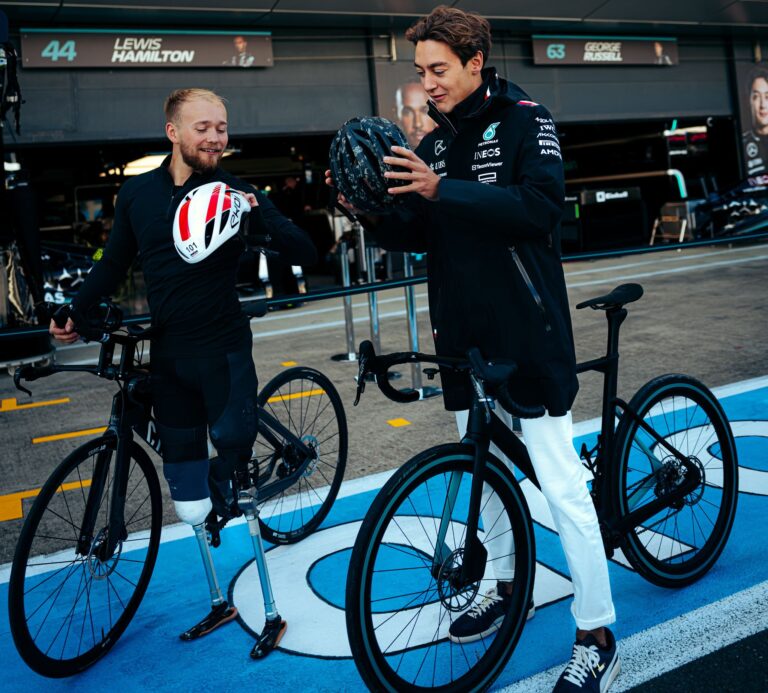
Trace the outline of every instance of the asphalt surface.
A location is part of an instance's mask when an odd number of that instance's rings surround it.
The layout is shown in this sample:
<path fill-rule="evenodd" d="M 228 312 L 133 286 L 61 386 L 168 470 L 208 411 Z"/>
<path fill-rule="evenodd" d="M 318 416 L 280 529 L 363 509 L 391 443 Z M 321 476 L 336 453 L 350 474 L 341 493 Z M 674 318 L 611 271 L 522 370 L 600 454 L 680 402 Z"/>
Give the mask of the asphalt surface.
<path fill-rule="evenodd" d="M 764 288 L 768 279 L 768 242 L 570 263 L 565 268 L 571 306 L 630 281 L 642 284 L 646 293 L 640 301 L 629 306 L 629 317 L 622 327 L 619 395 L 626 399 L 652 377 L 671 372 L 688 373 L 712 387 L 768 374 L 768 307 Z M 346 351 L 341 299 L 306 304 L 294 310 L 275 312 L 253 323 L 254 355 L 261 384 L 285 368 L 288 361 L 317 368 L 330 377 L 343 397 L 349 422 L 350 440 L 346 479 L 395 468 L 421 449 L 456 437 L 453 415 L 444 410 L 439 396 L 406 406 L 388 401 L 374 387 L 368 387 L 359 407 L 353 407 L 355 365 L 330 360 L 331 355 Z M 62 458 L 89 437 L 79 437 L 47 443 L 31 443 L 36 437 L 95 428 L 106 424 L 115 387 L 88 374 L 60 375 L 32 383 L 33 400 L 16 391 L 9 376 L 0 373 L 0 400 L 17 399 L 19 404 L 69 398 L 69 402 L 23 410 L 0 410 L 0 496 L 38 488 Z M 768 690 L 767 635 L 761 633 L 632 690 L 647 691 L 688 690 L 693 691 Z M 386 352 L 408 349 L 403 290 L 390 290 L 379 294 L 382 350 Z M 572 309 L 578 360 L 583 361 L 603 354 L 607 327 L 602 312 Z M 573 409 L 575 422 L 599 416 L 602 384 L 596 373 L 581 378 L 581 389 Z M 0 564 L 10 561 L 23 520 L 0 521 Z M 56 359 L 66 364 L 93 361 L 97 349 L 89 344 L 59 349 Z M 422 352 L 431 350 L 424 284 L 416 287 Z M 354 297 L 356 342 L 369 337 L 368 307 L 364 297 Z M 165 503 L 165 522 L 177 522 L 170 502 Z M 410 425 L 394 428 L 387 421 L 404 417 Z M 410 385 L 412 373 L 405 369 L 400 384 Z"/>

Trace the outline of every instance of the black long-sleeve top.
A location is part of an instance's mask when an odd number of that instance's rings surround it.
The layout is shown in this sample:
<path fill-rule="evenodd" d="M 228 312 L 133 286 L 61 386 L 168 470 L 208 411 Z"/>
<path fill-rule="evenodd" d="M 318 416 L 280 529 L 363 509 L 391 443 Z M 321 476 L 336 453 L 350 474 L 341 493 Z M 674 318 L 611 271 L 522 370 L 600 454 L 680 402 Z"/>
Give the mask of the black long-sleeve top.
<path fill-rule="evenodd" d="M 259 206 L 250 211 L 249 234 L 271 236 L 270 247 L 292 264 L 311 265 L 316 261 L 316 251 L 308 235 L 280 213 L 268 199 L 245 182 L 221 169 L 208 174 L 194 173 L 180 188 L 175 186 L 168 169 L 169 157 L 156 169 L 131 179 L 124 184 L 117 198 L 114 225 L 102 257 L 89 274 L 73 302 L 73 308 L 81 313 L 114 292 L 138 254 L 145 281 L 153 326 L 152 353 L 156 355 L 193 356 L 224 353 L 250 345 L 251 335 L 248 318 L 241 311 L 235 286 L 239 258 L 245 246 L 243 240 L 236 235 L 207 258 L 197 264 L 189 264 L 181 258 L 174 247 L 172 226 L 176 208 L 190 190 L 205 183 L 220 180 L 236 190 L 255 193 Z"/>

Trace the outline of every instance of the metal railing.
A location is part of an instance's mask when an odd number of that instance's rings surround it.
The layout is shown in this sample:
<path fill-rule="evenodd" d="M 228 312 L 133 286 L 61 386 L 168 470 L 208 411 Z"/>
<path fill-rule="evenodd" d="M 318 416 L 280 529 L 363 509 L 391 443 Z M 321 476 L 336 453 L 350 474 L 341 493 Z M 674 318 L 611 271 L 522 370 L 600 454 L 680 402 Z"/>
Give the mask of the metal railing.
<path fill-rule="evenodd" d="M 267 306 L 273 309 L 285 306 L 340 298 L 343 303 L 345 318 L 346 352 L 332 357 L 335 361 L 356 361 L 356 349 L 352 310 L 352 297 L 358 295 L 368 295 L 371 339 L 379 352 L 380 348 L 380 324 L 377 292 L 400 288 L 404 289 L 408 330 L 409 350 L 419 351 L 419 337 L 414 286 L 426 283 L 427 276 L 414 276 L 410 254 L 404 254 L 404 278 L 395 280 L 375 281 L 375 257 L 373 245 L 364 243 L 364 235 L 357 261 L 366 263 L 362 266 L 367 282 L 352 286 L 349 262 L 349 246 L 343 238 L 339 244 L 342 281 L 344 286 L 317 290 L 307 293 L 266 299 Z M 747 235 L 667 244 L 660 246 L 650 246 L 565 255 L 562 262 L 569 262 L 634 255 L 753 241 L 768 238 L 768 230 Z M 47 334 L 48 327 L 26 327 L 0 330 L 0 342 L 38 335 Z M 436 388 L 422 386 L 421 370 L 414 364 L 411 375 L 412 385 L 425 398 L 441 392 Z M 129 325 L 146 324 L 152 320 L 149 314 L 126 317 L 122 324 Z M 244 299 L 245 304 L 252 299 Z"/>

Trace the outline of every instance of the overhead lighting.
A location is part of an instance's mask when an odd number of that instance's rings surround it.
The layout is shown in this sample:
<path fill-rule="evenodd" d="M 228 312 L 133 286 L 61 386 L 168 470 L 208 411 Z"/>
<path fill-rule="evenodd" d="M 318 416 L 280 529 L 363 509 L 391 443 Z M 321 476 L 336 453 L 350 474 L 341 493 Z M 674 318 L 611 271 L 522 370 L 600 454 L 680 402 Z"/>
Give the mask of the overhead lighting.
<path fill-rule="evenodd" d="M 132 161 L 127 164 L 123 172 L 125 176 L 133 176 L 145 173 L 158 167 L 166 157 L 168 155 L 164 153 L 162 154 L 149 154 Z"/>
<path fill-rule="evenodd" d="M 154 154 L 148 154 L 126 164 L 123 174 L 126 176 L 135 176 L 152 170 L 160 166 L 162 162 L 168 155 L 167 153 L 156 153 Z M 232 148 L 226 148 L 221 156 L 225 158 L 240 150 Z"/>

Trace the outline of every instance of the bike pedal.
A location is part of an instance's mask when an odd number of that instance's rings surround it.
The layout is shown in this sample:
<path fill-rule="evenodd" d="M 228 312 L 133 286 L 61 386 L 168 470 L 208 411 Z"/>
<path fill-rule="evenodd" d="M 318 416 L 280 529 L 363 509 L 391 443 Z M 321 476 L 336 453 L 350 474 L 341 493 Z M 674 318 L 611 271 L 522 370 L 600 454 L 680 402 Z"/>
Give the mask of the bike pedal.
<path fill-rule="evenodd" d="M 287 629 L 287 622 L 279 617 L 277 619 L 269 620 L 265 623 L 264 629 L 258 637 L 250 653 L 251 659 L 260 659 L 265 657 L 273 650 L 277 647 Z"/>

